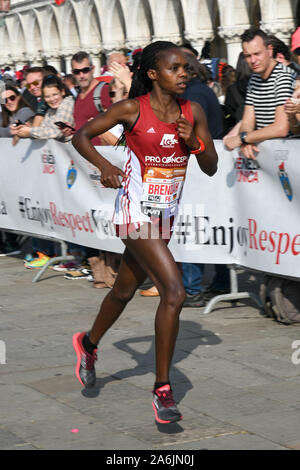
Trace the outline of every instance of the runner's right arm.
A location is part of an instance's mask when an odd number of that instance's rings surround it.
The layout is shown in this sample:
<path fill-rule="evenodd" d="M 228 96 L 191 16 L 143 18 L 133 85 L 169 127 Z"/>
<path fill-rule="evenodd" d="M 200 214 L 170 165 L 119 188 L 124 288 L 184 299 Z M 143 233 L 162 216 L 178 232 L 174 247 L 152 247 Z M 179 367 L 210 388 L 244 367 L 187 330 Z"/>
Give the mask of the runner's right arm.
<path fill-rule="evenodd" d="M 137 100 L 125 100 L 112 105 L 105 114 L 101 114 L 94 119 L 85 124 L 79 131 L 77 131 L 72 140 L 73 145 L 79 153 L 101 171 L 101 182 L 103 186 L 115 189 L 121 187 L 119 177 L 127 178 L 126 177 L 125 173 L 119 168 L 113 165 L 100 154 L 91 143 L 91 140 L 98 135 L 104 133 L 116 125 L 121 124 L 128 129 L 132 126 L 137 118 L 139 111 L 139 105 Z"/>

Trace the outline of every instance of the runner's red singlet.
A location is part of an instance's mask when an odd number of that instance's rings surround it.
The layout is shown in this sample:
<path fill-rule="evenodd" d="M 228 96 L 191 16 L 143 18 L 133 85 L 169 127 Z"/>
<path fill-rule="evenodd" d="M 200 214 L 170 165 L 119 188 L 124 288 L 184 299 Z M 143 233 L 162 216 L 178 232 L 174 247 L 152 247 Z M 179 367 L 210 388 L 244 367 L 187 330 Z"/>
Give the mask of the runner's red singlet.
<path fill-rule="evenodd" d="M 178 136 L 176 123 L 166 123 L 159 120 L 153 111 L 150 102 L 150 93 L 137 98 L 140 104 L 140 112 L 139 117 L 131 132 L 125 132 L 126 137 L 127 157 L 124 171 L 128 177 L 123 182 L 116 199 L 113 221 L 117 226 L 131 226 L 138 228 L 144 223 L 152 223 L 159 220 L 171 219 L 171 226 L 176 215 L 185 178 L 189 155 L 189 151 L 183 139 Z M 194 120 L 190 102 L 182 99 L 178 98 L 178 104 L 184 117 L 193 124 Z M 117 234 L 121 227 L 117 227 Z"/>

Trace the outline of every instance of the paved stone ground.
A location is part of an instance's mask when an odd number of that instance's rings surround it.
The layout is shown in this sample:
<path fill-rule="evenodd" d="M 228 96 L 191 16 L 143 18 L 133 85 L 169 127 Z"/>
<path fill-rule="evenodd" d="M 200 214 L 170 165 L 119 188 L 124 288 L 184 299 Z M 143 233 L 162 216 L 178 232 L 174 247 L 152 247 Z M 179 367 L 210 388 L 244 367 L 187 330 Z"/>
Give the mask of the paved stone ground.
<path fill-rule="evenodd" d="M 137 294 L 115 326 L 106 336 L 101 344 L 97 369 L 97 385 L 89 392 L 82 390 L 74 375 L 75 358 L 72 347 L 72 333 L 90 328 L 106 290 L 95 289 L 86 280 L 68 281 L 59 273 L 49 270 L 39 283 L 32 284 L 33 272 L 24 269 L 22 260 L 17 258 L 0 258 L 0 339 L 6 343 L 6 364 L 0 365 L 0 449 L 50 449 L 187 450 L 210 449 L 300 449 L 300 367 L 292 364 L 292 342 L 300 339 L 300 329 L 281 325 L 262 316 L 251 300 L 240 301 L 234 307 L 230 302 L 218 304 L 211 314 L 203 316 L 203 309 L 184 309 L 181 318 L 181 326 L 171 375 L 177 401 L 185 419 L 178 424 L 158 427 L 155 423 L 151 403 L 151 392 L 154 380 L 154 346 L 153 323 L 158 299 L 144 298 Z M 257 292 L 260 277 L 244 271 L 240 276 L 242 287 Z"/>

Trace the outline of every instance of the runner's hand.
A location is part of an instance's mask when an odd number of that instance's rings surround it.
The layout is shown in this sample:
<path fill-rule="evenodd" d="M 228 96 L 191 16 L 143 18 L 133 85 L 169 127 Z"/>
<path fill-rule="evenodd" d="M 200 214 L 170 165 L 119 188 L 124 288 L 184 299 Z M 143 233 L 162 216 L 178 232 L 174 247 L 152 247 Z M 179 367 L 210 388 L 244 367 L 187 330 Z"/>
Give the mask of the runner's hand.
<path fill-rule="evenodd" d="M 109 164 L 103 168 L 101 172 L 101 176 L 100 180 L 102 185 L 107 188 L 111 188 L 116 189 L 122 187 L 121 183 L 123 178 L 127 179 L 127 175 L 119 168 L 113 165 Z"/>
<path fill-rule="evenodd" d="M 193 150 L 195 150 L 199 148 L 199 142 L 196 137 L 194 132 L 192 124 L 185 118 L 183 114 L 182 114 L 178 120 L 176 121 L 177 125 L 177 129 L 179 137 L 185 140 L 186 145 Z"/>

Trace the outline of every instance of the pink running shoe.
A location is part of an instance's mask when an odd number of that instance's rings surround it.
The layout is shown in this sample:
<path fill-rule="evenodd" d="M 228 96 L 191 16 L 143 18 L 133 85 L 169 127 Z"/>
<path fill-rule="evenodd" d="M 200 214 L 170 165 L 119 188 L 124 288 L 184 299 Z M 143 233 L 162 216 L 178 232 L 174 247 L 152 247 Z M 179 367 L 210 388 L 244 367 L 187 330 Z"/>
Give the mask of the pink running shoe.
<path fill-rule="evenodd" d="M 73 335 L 73 346 L 75 350 L 77 356 L 76 375 L 80 383 L 87 388 L 90 388 L 94 386 L 96 382 L 95 362 L 97 359 L 97 349 L 94 350 L 93 354 L 88 353 L 84 348 L 82 342 L 83 339 L 87 332 L 80 332 Z"/>
<path fill-rule="evenodd" d="M 173 397 L 172 390 L 169 384 L 167 384 L 153 391 L 153 397 L 152 406 L 155 413 L 155 418 L 157 423 L 165 424 L 172 423 L 176 422 L 182 419 L 182 416 L 178 409 Z"/>

